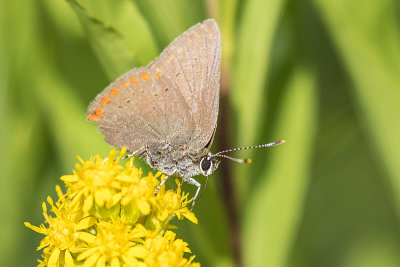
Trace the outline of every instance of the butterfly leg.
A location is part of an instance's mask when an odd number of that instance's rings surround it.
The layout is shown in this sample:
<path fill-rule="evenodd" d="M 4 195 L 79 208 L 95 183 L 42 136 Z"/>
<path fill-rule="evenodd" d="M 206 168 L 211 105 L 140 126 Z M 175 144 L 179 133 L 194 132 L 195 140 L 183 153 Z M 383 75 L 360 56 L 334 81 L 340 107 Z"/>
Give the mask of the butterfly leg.
<path fill-rule="evenodd" d="M 141 147 L 141 148 L 135 151 L 128 155 L 121 158 L 121 160 L 123 160 L 127 158 L 130 158 L 136 154 L 140 153 L 138 152 L 142 153 L 144 151 L 145 147 Z"/>
<path fill-rule="evenodd" d="M 158 192 L 161 187 L 167 180 L 170 176 L 171 175 L 168 175 L 164 177 L 164 178 L 157 187 L 155 191 L 155 195 L 157 195 Z"/>
<path fill-rule="evenodd" d="M 175 169 L 166 176 L 164 178 L 157 187 L 155 191 L 155 195 L 157 195 L 158 192 L 161 187 L 167 180 L 170 176 L 174 175 L 174 174 L 176 171 L 176 169 Z"/>
<path fill-rule="evenodd" d="M 195 185 L 197 188 L 195 195 L 192 202 L 192 209 L 193 209 L 195 202 L 196 201 L 199 194 L 201 188 L 201 184 L 193 178 L 188 178 L 190 179 L 186 179 L 184 180 L 191 184 Z"/>

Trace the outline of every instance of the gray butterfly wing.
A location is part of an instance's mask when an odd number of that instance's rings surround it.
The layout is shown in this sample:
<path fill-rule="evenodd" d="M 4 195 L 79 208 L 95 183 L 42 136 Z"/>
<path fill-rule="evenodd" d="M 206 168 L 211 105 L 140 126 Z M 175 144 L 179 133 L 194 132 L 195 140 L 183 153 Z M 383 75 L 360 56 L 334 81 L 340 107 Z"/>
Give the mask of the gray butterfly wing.
<path fill-rule="evenodd" d="M 209 19 L 202 23 L 194 26 L 184 33 L 170 44 L 161 54 L 158 59 L 149 65 L 150 68 L 158 70 L 168 75 L 170 79 L 174 81 L 188 104 L 195 127 L 189 146 L 192 150 L 197 151 L 205 147 L 209 142 L 213 135 L 217 121 L 219 104 L 220 82 L 221 42 L 221 38 L 218 26 L 215 20 Z"/>
<path fill-rule="evenodd" d="M 220 38 L 217 24 L 212 20 L 208 20 L 200 24 L 196 25 L 179 37 L 166 48 L 159 58 L 145 67 L 134 69 L 123 75 L 101 92 L 89 106 L 87 116 L 89 120 L 98 122 L 100 132 L 104 133 L 106 142 L 117 147 L 127 146 L 128 150 L 133 152 L 142 149 L 149 144 L 161 147 L 165 144 L 188 146 L 195 148 L 203 146 L 208 142 L 215 128 L 218 110 L 219 90 L 220 46 Z M 172 55 L 176 60 L 169 60 Z M 196 40 L 200 43 L 195 46 Z M 183 48 L 187 52 L 182 52 Z"/>

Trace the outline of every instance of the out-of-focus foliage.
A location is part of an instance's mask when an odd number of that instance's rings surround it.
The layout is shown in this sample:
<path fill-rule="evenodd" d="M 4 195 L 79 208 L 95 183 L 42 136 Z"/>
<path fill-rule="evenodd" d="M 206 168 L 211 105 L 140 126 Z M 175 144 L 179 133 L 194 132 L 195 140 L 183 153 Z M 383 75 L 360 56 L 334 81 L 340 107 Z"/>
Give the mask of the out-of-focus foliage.
<path fill-rule="evenodd" d="M 192 25 L 212 16 L 218 21 L 222 33 L 224 94 L 229 91 L 230 114 L 219 120 L 219 131 L 229 123 L 231 147 L 251 145 L 286 139 L 287 143 L 269 150 L 246 151 L 236 156 L 254 158 L 251 165 L 228 164 L 233 171 L 233 182 L 239 216 L 244 266 L 400 266 L 400 116 L 400 4 L 393 0 L 312 0 L 308 1 L 220 0 L 189 1 L 185 0 L 18 0 L 10 1 L 2 0 L 0 4 L 0 144 L 2 151 L 0 158 L 1 233 L 0 266 L 33 266 L 40 253 L 34 253 L 40 237 L 24 227 L 23 222 L 29 221 L 37 225 L 41 222 L 41 203 L 59 182 L 59 176 L 72 173 L 76 154 L 85 158 L 98 153 L 105 156 L 109 148 L 93 125 L 85 120 L 86 105 L 111 81 L 132 67 L 147 64 L 172 40 Z M 230 245 L 229 218 L 222 202 L 219 173 L 210 177 L 209 186 L 195 207 L 199 225 L 179 225 L 178 236 L 188 242 L 197 260 L 205 266 L 233 266 L 234 259 Z M 217 139 L 212 151 L 220 150 Z M 194 190 L 192 186 L 185 185 L 183 190 Z"/>

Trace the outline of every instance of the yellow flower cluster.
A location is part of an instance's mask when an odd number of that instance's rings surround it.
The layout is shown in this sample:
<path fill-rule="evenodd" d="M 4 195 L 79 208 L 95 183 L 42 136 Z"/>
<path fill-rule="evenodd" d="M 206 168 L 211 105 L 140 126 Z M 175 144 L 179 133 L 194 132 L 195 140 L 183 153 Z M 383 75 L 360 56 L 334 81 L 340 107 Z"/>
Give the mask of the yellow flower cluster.
<path fill-rule="evenodd" d="M 188 194 L 182 193 L 178 179 L 176 191 L 171 190 L 165 191 L 163 186 L 156 194 L 154 193 L 159 182 L 158 178 L 163 178 L 160 172 L 154 176 L 151 172 L 143 178 L 141 170 L 133 166 L 133 157 L 124 167 L 119 164 L 122 156 L 126 151 L 125 147 L 119 154 L 113 150 L 107 158 L 103 159 L 99 156 L 92 157 L 89 161 L 84 161 L 80 158 L 73 175 L 65 175 L 60 178 L 65 183 L 67 190 L 65 194 L 57 185 L 58 202 L 54 202 L 50 197 L 46 198 L 54 217 L 48 214 L 47 205 L 43 202 L 43 213 L 47 227 L 42 224 L 38 227 L 25 222 L 26 226 L 37 232 L 45 235 L 37 250 L 43 249 L 43 260 L 39 260 L 39 266 L 85 266 L 140 266 L 201 266 L 193 262 L 194 256 L 185 259 L 184 253 L 191 253 L 187 243 L 180 239 L 176 239 L 175 233 L 166 229 L 170 221 L 175 216 L 179 219 L 186 218 L 197 224 L 196 216 L 186 207 L 189 202 Z"/>

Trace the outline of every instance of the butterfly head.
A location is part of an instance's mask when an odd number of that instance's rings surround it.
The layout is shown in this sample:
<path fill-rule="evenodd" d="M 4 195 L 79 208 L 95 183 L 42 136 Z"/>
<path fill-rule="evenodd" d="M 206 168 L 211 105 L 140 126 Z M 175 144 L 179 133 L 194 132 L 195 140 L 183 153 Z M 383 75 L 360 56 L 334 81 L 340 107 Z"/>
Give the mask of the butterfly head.
<path fill-rule="evenodd" d="M 210 152 L 209 154 L 205 156 L 200 160 L 199 165 L 201 171 L 204 176 L 208 176 L 210 175 L 218 168 L 220 161 L 216 160 Z"/>

